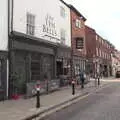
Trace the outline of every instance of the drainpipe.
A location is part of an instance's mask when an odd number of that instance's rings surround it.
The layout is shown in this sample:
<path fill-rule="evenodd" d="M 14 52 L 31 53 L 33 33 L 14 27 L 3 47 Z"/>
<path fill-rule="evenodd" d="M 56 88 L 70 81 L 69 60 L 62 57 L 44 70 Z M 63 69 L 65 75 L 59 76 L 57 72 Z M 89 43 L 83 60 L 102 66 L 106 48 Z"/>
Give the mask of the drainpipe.
<path fill-rule="evenodd" d="M 11 88 L 10 84 L 10 80 L 11 68 L 11 47 L 12 43 L 11 42 L 11 37 L 10 39 L 11 35 L 11 34 L 13 30 L 13 2 L 15 1 L 11 0 L 8 0 L 8 82 L 6 83 L 8 83 L 7 87 L 8 85 L 7 90 L 8 88 L 7 93 L 8 91 L 7 95 L 8 93 L 8 98 L 10 98 L 10 92 L 11 94 L 10 86 Z"/>

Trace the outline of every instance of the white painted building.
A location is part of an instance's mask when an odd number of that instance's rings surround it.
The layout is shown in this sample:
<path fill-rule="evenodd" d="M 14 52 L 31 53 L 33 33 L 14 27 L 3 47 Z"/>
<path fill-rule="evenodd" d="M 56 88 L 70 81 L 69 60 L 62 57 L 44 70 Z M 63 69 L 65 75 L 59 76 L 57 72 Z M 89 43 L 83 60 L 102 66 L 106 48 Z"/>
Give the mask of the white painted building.
<path fill-rule="evenodd" d="M 65 33 L 65 41 L 64 40 L 65 45 L 71 46 L 71 42 L 70 17 L 70 10 L 65 4 L 58 0 L 54 0 L 50 1 L 46 0 L 42 1 L 38 0 L 34 1 L 35 0 L 14 0 L 13 5 L 13 31 L 21 32 L 22 33 L 26 34 L 27 30 L 27 15 L 29 14 L 33 16 L 34 16 L 34 27 L 35 31 L 33 36 L 38 37 L 36 38 L 41 38 L 45 40 L 48 40 L 52 42 L 60 42 L 61 39 L 61 32 L 66 32 Z M 63 35 L 64 33 L 62 33 Z M 63 36 L 64 38 L 64 35 Z"/>
<path fill-rule="evenodd" d="M 0 100 L 3 99 L 3 94 L 5 98 L 6 97 L 8 96 L 8 90 L 7 92 L 8 86 L 8 71 L 7 73 L 8 69 L 8 61 L 7 57 L 8 49 L 8 0 L 0 0 Z"/>
<path fill-rule="evenodd" d="M 10 0 L 9 9 L 9 19 L 10 34 L 9 43 L 10 67 L 10 71 L 9 73 L 11 77 L 12 75 L 10 82 L 9 80 L 10 89 L 9 87 L 10 95 L 16 94 L 14 93 L 16 92 L 15 88 L 17 85 L 17 90 L 19 94 L 25 94 L 26 92 L 26 83 L 29 83 L 34 82 L 34 83 L 39 80 L 42 82 L 43 86 L 43 91 L 45 91 L 45 79 L 49 79 L 51 81 L 56 79 L 60 77 L 59 76 L 64 74 L 67 75 L 70 67 L 71 48 L 71 35 L 70 14 L 70 10 L 66 3 L 60 0 L 51 0 L 53 1 L 47 0 L 42 1 L 38 0 Z M 8 43 L 8 39 L 5 38 L 6 42 L 4 44 L 3 48 L 7 50 Z M 50 91 L 53 87 L 54 88 L 51 83 Z M 7 10 L 7 8 L 9 6 L 5 6 Z M 8 31 L 8 28 L 4 30 Z M 13 80 L 14 77 L 17 80 Z M 6 18 L 5 18 L 6 22 L 7 22 Z M 6 34 L 5 36 L 2 37 L 6 37 Z"/>
<path fill-rule="evenodd" d="M 7 51 L 8 49 L 8 2 L 7 1 L 9 0 L 0 0 L 0 51 Z"/>

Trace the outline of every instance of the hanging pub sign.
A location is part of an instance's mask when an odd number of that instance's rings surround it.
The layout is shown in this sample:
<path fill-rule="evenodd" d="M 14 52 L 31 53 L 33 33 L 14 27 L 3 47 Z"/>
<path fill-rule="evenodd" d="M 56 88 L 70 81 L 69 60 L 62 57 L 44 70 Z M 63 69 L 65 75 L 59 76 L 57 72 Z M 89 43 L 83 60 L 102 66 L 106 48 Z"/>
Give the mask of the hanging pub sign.
<path fill-rule="evenodd" d="M 43 24 L 43 32 L 51 34 L 53 36 L 57 36 L 56 27 L 55 21 L 53 17 L 48 14 L 47 14 L 45 18 L 45 24 Z"/>

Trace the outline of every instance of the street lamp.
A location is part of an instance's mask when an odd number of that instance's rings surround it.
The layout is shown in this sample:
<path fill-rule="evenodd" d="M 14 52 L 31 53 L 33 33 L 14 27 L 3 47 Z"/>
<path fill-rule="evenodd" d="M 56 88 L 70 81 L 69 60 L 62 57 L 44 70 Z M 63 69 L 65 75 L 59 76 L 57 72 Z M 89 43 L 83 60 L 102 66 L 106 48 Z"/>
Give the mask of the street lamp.
<path fill-rule="evenodd" d="M 96 84 L 96 80 L 99 87 L 100 83 L 100 75 L 98 66 L 99 64 L 99 59 L 95 58 L 94 57 L 93 63 L 94 61 L 95 68 L 94 72 L 95 80 L 95 86 Z M 98 80 L 98 81 L 97 82 L 97 80 Z"/>
<path fill-rule="evenodd" d="M 95 81 L 95 85 L 96 87 L 97 75 L 97 59 L 94 54 L 93 58 L 94 68 L 94 75 Z"/>

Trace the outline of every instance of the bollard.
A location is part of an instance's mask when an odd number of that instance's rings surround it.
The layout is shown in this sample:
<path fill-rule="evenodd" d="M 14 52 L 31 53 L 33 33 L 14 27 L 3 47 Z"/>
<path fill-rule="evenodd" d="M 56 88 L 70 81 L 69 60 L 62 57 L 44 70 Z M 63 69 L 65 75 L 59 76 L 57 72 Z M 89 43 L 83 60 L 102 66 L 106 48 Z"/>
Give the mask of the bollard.
<path fill-rule="evenodd" d="M 98 78 L 98 87 L 100 84 L 100 78 Z"/>
<path fill-rule="evenodd" d="M 36 108 L 40 108 L 40 85 L 37 85 L 36 88 Z"/>
<path fill-rule="evenodd" d="M 72 95 L 76 94 L 75 93 L 75 82 L 76 81 L 72 80 Z"/>
<path fill-rule="evenodd" d="M 47 95 L 49 91 L 48 86 L 48 80 L 46 80 L 46 89 Z"/>

